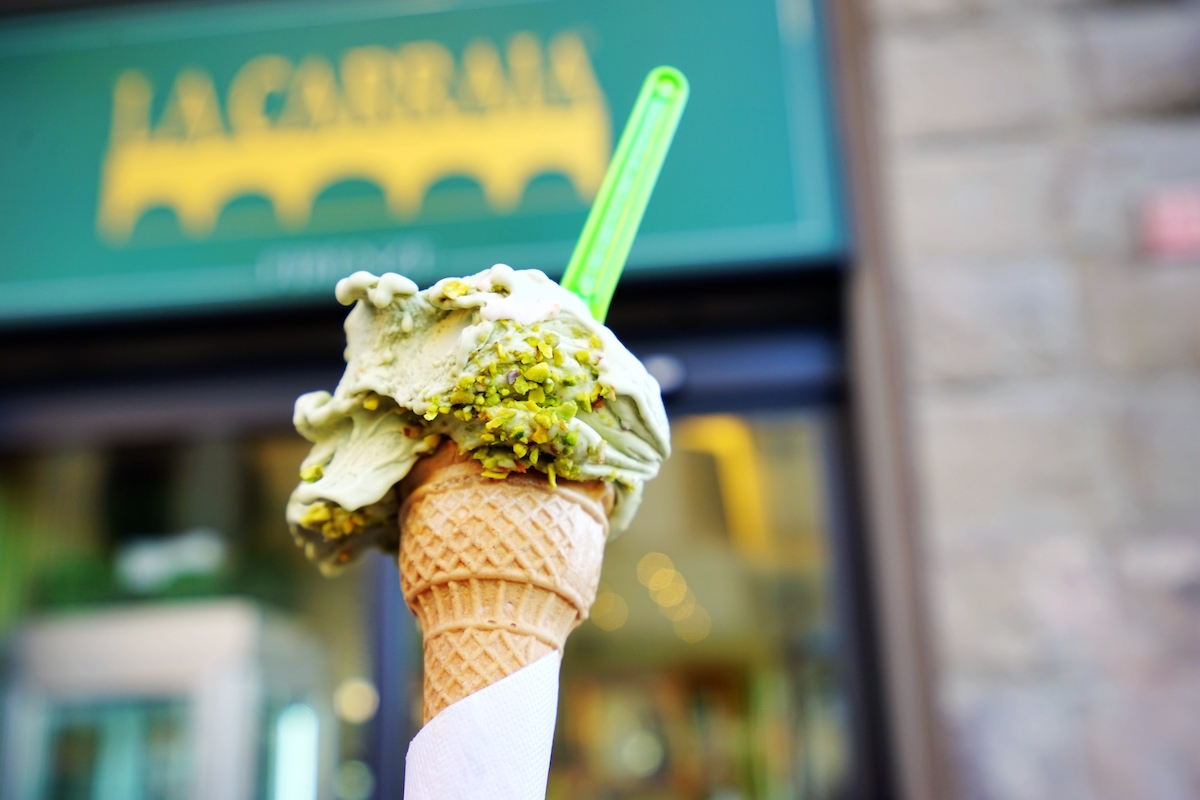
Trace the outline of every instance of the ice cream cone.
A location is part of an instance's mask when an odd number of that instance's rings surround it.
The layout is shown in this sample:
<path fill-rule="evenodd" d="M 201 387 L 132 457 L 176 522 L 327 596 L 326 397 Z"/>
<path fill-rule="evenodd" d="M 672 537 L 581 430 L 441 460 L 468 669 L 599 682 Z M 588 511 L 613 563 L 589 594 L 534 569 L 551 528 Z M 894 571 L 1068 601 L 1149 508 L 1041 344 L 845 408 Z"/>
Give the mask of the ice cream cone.
<path fill-rule="evenodd" d="M 484 477 L 479 462 L 459 453 L 455 443 L 447 441 L 431 456 L 421 459 L 401 484 L 401 581 L 404 598 L 421 625 L 424 641 L 424 718 L 427 723 L 442 709 L 524 667 L 553 650 L 562 650 L 569 633 L 586 618 L 596 594 L 613 498 L 612 485 L 602 481 L 578 482 L 559 480 L 553 488 L 541 472 L 512 473 L 503 481 Z"/>

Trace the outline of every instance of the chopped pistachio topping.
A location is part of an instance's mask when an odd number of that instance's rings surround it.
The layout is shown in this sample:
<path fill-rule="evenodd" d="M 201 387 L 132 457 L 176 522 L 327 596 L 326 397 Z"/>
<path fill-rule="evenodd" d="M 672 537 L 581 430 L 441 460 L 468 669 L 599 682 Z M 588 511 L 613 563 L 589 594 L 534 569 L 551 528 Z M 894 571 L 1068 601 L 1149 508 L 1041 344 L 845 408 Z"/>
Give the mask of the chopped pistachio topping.
<path fill-rule="evenodd" d="M 513 471 L 524 472 L 533 467 L 549 475 L 582 480 L 578 464 L 592 455 L 579 445 L 580 437 L 572 422 L 580 412 L 601 408 L 605 398 L 615 398 L 615 390 L 599 381 L 600 340 L 583 329 L 574 332 L 573 343 L 562 342 L 557 334 L 501 318 L 492 330 L 493 344 L 477 349 L 450 392 L 429 397 L 425 421 L 434 422 L 440 416 L 451 416 L 467 425 L 465 441 L 460 441 L 484 467 L 484 476 L 501 480 Z M 591 345 L 571 353 L 578 342 Z"/>
<path fill-rule="evenodd" d="M 320 532 L 327 541 L 360 532 L 364 529 L 367 523 L 365 515 L 360 511 L 348 511 L 337 505 L 319 501 L 312 506 L 300 519 L 300 523 L 306 527 Z"/>
<path fill-rule="evenodd" d="M 321 479 L 324 473 L 323 465 L 319 464 L 315 464 L 301 469 L 299 475 L 302 481 L 311 483 Z"/>
<path fill-rule="evenodd" d="M 423 291 L 402 275 L 357 273 L 339 282 L 337 296 L 343 304 L 356 304 L 346 320 L 346 371 L 334 392 L 311 392 L 298 399 L 294 416 L 297 428 L 314 446 L 288 504 L 288 519 L 295 541 L 330 575 L 371 547 L 396 552 L 400 482 L 418 460 L 448 438 L 478 461 L 486 478 L 500 482 L 515 472 L 540 471 L 550 479 L 614 481 L 613 532 L 623 530 L 639 501 L 642 482 L 652 477 L 668 453 L 668 428 L 657 385 L 631 353 L 591 317 L 584 303 L 542 274 L 498 265 L 477 275 L 443 280 Z"/>

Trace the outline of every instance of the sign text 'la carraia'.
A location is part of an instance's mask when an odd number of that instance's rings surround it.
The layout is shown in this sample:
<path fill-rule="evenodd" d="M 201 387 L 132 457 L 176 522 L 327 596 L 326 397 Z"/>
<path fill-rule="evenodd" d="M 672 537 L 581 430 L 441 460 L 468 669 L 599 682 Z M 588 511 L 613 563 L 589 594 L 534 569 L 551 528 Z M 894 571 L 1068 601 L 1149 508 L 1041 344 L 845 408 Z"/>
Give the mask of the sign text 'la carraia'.
<path fill-rule="evenodd" d="M 568 177 L 582 201 L 589 203 L 601 183 L 611 149 L 611 124 L 607 103 L 581 39 L 573 33 L 559 34 L 545 50 L 531 33 L 517 33 L 507 44 L 504 64 L 495 45 L 481 39 L 466 47 L 459 65 L 448 48 L 435 41 L 412 42 L 395 49 L 372 46 L 350 49 L 340 61 L 340 76 L 326 58 L 312 55 L 295 64 L 280 55 L 263 55 L 250 60 L 234 75 L 222 106 L 211 76 L 196 68 L 179 72 L 158 123 L 152 123 L 153 87 L 142 72 L 130 69 L 121 74 L 114 89 L 110 146 L 103 162 L 97 228 L 114 245 L 128 240 L 144 213 L 159 206 L 172 209 L 185 233 L 198 239 L 211 235 L 224 206 L 240 196 L 259 195 L 269 199 L 279 223 L 292 230 L 305 227 L 320 191 L 339 181 L 361 179 L 381 187 L 389 212 L 400 220 L 413 218 L 433 184 L 450 176 L 466 176 L 479 182 L 488 205 L 499 214 L 516 208 L 528 183 L 540 174 L 557 173 Z"/>

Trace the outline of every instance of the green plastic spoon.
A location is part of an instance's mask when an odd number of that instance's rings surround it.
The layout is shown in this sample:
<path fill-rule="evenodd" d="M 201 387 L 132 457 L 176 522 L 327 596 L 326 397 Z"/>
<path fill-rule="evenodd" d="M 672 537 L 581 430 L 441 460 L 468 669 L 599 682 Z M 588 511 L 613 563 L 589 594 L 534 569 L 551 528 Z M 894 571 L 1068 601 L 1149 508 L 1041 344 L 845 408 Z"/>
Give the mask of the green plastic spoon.
<path fill-rule="evenodd" d="M 689 86 L 683 74 L 672 67 L 657 67 L 647 76 L 619 142 L 561 283 L 566 288 L 583 299 L 596 320 L 604 322 L 614 292 L 688 98 Z"/>

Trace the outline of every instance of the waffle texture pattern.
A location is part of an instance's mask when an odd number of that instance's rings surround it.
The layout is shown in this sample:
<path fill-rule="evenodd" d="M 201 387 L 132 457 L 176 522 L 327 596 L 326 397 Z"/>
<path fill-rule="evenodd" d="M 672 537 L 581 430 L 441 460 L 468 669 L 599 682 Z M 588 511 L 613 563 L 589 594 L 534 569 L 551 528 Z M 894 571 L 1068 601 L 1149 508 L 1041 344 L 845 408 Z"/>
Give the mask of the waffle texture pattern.
<path fill-rule="evenodd" d="M 564 646 L 568 634 L 586 618 L 596 594 L 608 525 L 607 507 L 612 503 L 612 486 L 599 481 L 583 483 L 561 481 L 553 488 L 541 473 L 513 474 L 502 482 L 483 477 L 477 461 L 459 456 L 449 442 L 435 455 L 421 461 L 402 487 L 400 572 L 404 598 L 422 627 L 424 643 L 424 715 L 427 722 L 444 708 Z"/>

